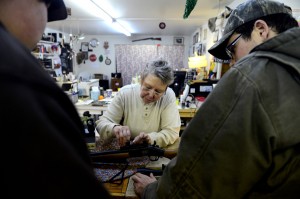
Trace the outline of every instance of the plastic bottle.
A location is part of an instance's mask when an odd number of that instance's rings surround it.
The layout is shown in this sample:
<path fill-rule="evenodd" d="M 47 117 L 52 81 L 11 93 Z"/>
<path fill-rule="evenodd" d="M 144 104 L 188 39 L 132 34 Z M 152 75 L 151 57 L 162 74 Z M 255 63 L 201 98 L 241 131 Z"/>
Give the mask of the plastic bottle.
<path fill-rule="evenodd" d="M 98 88 L 99 87 L 92 87 L 91 94 L 91 98 L 93 101 L 97 101 L 99 98 L 100 92 Z"/>
<path fill-rule="evenodd" d="M 99 88 L 100 92 L 100 95 L 104 96 L 104 91 L 103 87 L 101 87 Z"/>

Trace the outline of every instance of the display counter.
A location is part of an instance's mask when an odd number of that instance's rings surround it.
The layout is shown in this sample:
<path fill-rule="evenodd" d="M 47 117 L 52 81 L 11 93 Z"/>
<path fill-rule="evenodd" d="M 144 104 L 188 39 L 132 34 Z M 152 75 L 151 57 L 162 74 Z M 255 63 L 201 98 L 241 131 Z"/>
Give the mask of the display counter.
<path fill-rule="evenodd" d="M 89 114 L 98 115 L 102 115 L 103 113 L 103 111 L 107 110 L 107 105 L 99 106 L 94 106 L 92 105 L 92 101 L 87 101 L 87 103 L 86 104 L 82 103 L 76 103 L 75 105 L 78 111 L 79 115 L 82 115 L 85 111 L 89 111 L 91 113 Z M 187 119 L 189 118 L 193 118 L 197 110 L 196 108 L 186 108 L 188 107 L 183 108 L 180 106 L 178 106 L 179 114 L 180 112 L 180 117 L 183 118 Z"/>

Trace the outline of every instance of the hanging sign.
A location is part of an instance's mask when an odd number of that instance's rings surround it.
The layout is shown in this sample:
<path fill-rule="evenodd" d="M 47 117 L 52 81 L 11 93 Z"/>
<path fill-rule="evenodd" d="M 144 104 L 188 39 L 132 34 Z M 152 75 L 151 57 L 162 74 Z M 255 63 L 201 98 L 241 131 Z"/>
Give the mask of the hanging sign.
<path fill-rule="evenodd" d="M 95 62 L 97 58 L 95 54 L 91 54 L 89 57 L 90 61 L 94 62 L 94 60 Z"/>
<path fill-rule="evenodd" d="M 99 58 L 99 62 L 102 62 L 104 58 L 103 59 L 103 55 L 100 55 Z"/>

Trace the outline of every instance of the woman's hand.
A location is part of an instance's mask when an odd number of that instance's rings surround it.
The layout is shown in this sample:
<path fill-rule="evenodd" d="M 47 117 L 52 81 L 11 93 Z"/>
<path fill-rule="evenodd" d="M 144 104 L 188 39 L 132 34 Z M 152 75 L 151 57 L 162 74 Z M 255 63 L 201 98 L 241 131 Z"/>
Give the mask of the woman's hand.
<path fill-rule="evenodd" d="M 151 144 L 151 139 L 149 135 L 143 132 L 142 131 L 139 135 L 134 138 L 133 143 L 136 144 L 141 144 L 145 141 L 150 144 Z"/>
<path fill-rule="evenodd" d="M 116 125 L 113 129 L 113 131 L 118 141 L 120 146 L 125 146 L 126 142 L 129 141 L 130 141 L 131 133 L 129 127 L 127 126 Z"/>

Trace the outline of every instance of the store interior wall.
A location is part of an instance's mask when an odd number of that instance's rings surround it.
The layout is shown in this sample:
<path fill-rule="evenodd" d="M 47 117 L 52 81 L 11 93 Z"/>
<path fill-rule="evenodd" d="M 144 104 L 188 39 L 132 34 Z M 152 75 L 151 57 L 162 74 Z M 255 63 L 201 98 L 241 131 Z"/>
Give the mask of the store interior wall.
<path fill-rule="evenodd" d="M 174 45 L 174 36 L 162 36 L 158 35 L 156 36 L 150 35 L 138 36 L 141 38 L 156 37 L 160 37 L 161 41 L 152 40 L 148 40 L 136 42 L 132 42 L 131 37 L 110 35 L 86 35 L 84 39 L 73 42 L 73 51 L 76 53 L 80 52 L 82 42 L 88 42 L 92 39 L 96 38 L 99 42 L 99 44 L 96 48 L 89 47 L 89 54 L 96 54 L 97 60 L 91 62 L 88 58 L 84 63 L 78 64 L 74 58 L 73 60 L 73 72 L 76 76 L 83 73 L 90 74 L 92 79 L 94 73 L 100 73 L 104 75 L 109 81 L 111 74 L 116 72 L 115 45 L 120 44 L 128 44 L 155 45 Z M 183 64 L 184 68 L 188 68 L 188 57 L 193 56 L 193 37 L 196 33 L 200 33 L 202 37 L 204 29 L 207 31 L 205 40 L 199 38 L 199 42 L 205 44 L 206 48 L 205 54 L 207 58 L 208 63 L 207 70 L 211 62 L 212 56 L 206 51 L 214 44 L 213 39 L 214 35 L 208 28 L 208 23 L 201 26 L 195 28 L 195 32 L 189 36 L 184 36 L 184 46 L 185 50 Z M 290 6 L 293 10 L 294 17 L 300 21 L 300 0 L 277 0 Z M 99 61 L 99 57 L 101 54 L 105 60 L 107 56 L 111 61 L 111 65 L 106 65 L 104 61 L 102 62 Z M 234 8 L 241 3 L 245 1 L 242 0 L 236 0 L 227 7 Z M 70 42 L 69 33 L 65 32 L 67 33 L 63 33 L 63 38 L 66 43 Z M 45 33 L 52 33 L 57 31 L 46 28 Z M 103 46 L 104 42 L 108 42 L 109 48 L 105 49 Z M 222 34 L 222 28 L 218 27 L 221 29 L 219 33 L 219 39 Z M 224 10 L 220 9 L 221 14 Z"/>

